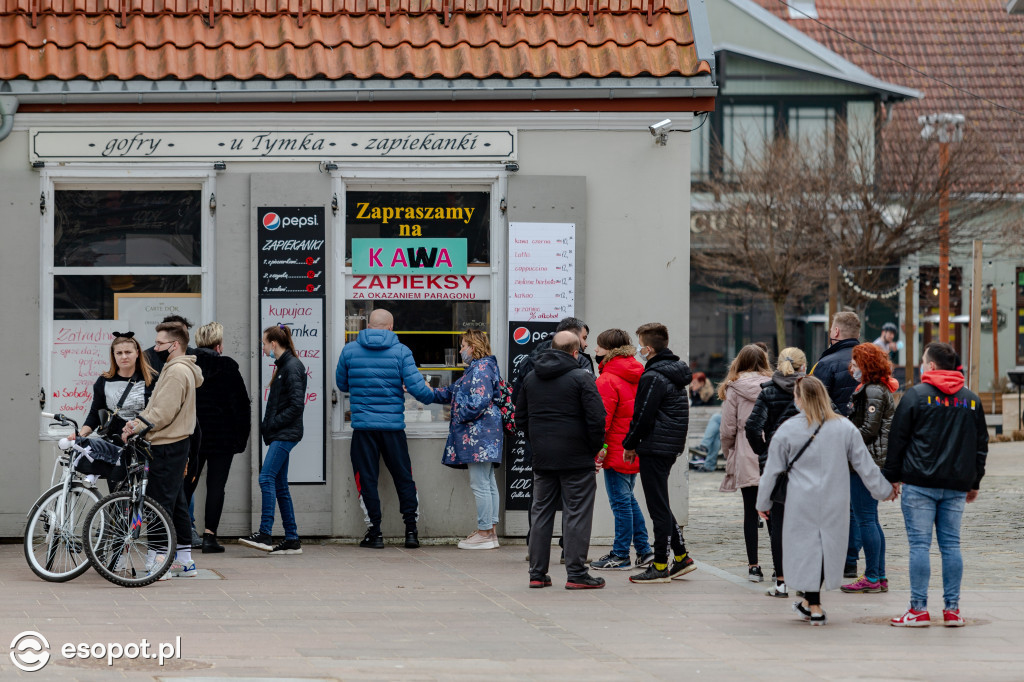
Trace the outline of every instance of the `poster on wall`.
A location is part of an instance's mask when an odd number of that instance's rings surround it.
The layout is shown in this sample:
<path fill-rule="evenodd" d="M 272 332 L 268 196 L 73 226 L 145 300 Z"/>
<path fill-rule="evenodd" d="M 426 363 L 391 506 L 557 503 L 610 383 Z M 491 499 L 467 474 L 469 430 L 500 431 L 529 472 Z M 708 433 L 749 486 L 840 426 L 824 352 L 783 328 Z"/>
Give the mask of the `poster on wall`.
<path fill-rule="evenodd" d="M 527 445 L 523 437 L 513 438 L 505 437 L 505 451 L 506 511 L 528 511 L 531 503 L 533 473 Z M 508 364 L 506 375 L 509 384 L 516 387 L 520 374 L 520 368 L 535 348 L 554 334 L 558 322 L 528 322 L 515 321 L 509 322 L 508 339 Z"/>
<path fill-rule="evenodd" d="M 55 320 L 53 324 L 53 343 L 51 351 L 51 385 L 48 389 L 46 410 L 53 413 L 62 413 L 82 425 L 89 411 L 93 396 L 93 386 L 100 375 L 111 368 L 110 345 L 113 340 L 113 331 L 124 323 L 114 320 Z"/>
<path fill-rule="evenodd" d="M 326 482 L 326 387 L 324 302 L 325 284 L 325 212 L 323 207 L 259 207 L 257 211 L 257 272 L 259 299 L 260 330 L 275 325 L 287 325 L 291 330 L 297 356 L 306 368 L 307 386 L 304 402 L 303 418 L 304 436 L 290 453 L 288 483 L 303 484 L 321 484 Z M 273 359 L 260 355 L 261 417 L 264 413 L 275 366 Z M 261 445 L 261 463 L 266 454 L 266 445 Z"/>
<path fill-rule="evenodd" d="M 575 223 L 537 223 L 511 222 L 509 228 L 508 320 L 555 321 L 574 314 L 575 288 Z"/>
<path fill-rule="evenodd" d="M 143 348 L 150 348 L 155 341 L 156 334 L 155 327 L 167 316 L 178 315 L 198 326 L 201 319 L 201 293 L 165 293 L 161 294 L 139 293 L 114 293 L 115 318 L 124 323 L 119 331 L 132 330 Z"/>

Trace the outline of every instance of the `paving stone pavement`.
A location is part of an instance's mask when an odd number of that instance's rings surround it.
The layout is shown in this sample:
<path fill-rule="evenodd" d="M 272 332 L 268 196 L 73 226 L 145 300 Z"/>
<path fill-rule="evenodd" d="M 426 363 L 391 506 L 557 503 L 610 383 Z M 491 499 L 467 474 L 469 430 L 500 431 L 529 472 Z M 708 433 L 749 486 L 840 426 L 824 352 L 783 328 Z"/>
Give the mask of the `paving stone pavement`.
<path fill-rule="evenodd" d="M 745 582 L 738 495 L 717 494 L 719 474 L 694 479 L 688 540 L 701 569 L 672 584 L 632 586 L 626 572 L 603 572 L 609 583 L 604 590 L 573 592 L 561 589 L 565 569 L 552 565 L 553 589 L 528 589 L 523 545 L 506 544 L 500 550 L 467 552 L 448 546 L 370 550 L 337 543 L 307 543 L 301 556 L 272 557 L 233 544 L 221 555 L 195 555 L 208 580 L 175 579 L 136 590 L 109 585 L 92 571 L 63 585 L 39 581 L 26 566 L 20 545 L 0 545 L 0 680 L 210 680 L 221 679 L 410 680 L 785 680 L 1024 680 L 1024 589 L 1021 534 L 1024 446 L 996 446 L 980 500 L 969 508 L 963 533 L 966 568 L 963 607 L 969 626 L 959 629 L 899 630 L 884 623 L 906 604 L 905 556 L 897 508 L 884 512 L 889 532 L 891 593 L 873 595 L 823 594 L 830 621 L 825 628 L 810 628 L 791 614 L 789 601 L 764 597 L 764 586 Z M 62 657 L 65 643 L 171 643 L 181 637 L 181 655 L 159 666 L 155 660 L 96 661 Z M 38 673 L 19 672 L 7 655 L 8 642 L 26 629 L 42 633 L 50 643 L 51 661 Z M 593 557 L 607 549 L 594 546 Z"/>

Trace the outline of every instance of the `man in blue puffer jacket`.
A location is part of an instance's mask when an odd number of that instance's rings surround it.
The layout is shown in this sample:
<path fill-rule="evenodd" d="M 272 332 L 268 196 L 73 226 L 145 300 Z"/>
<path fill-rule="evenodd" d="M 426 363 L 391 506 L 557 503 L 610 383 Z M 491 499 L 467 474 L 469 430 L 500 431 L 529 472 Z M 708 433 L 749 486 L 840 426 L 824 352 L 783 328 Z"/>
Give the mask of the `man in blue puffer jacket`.
<path fill-rule="evenodd" d="M 394 322 L 392 314 L 386 310 L 376 309 L 369 315 L 368 328 L 360 332 L 355 343 L 346 343 L 340 356 L 336 372 L 336 383 L 341 392 L 349 392 L 353 433 L 351 455 L 357 489 L 366 515 L 367 530 L 360 547 L 383 548 L 384 543 L 381 529 L 381 508 L 377 487 L 381 455 L 395 483 L 406 528 L 405 546 L 412 549 L 419 546 L 417 531 L 418 501 L 405 432 L 405 389 L 423 404 L 432 404 L 434 393 L 417 369 L 411 350 L 400 342 L 393 330 Z"/>

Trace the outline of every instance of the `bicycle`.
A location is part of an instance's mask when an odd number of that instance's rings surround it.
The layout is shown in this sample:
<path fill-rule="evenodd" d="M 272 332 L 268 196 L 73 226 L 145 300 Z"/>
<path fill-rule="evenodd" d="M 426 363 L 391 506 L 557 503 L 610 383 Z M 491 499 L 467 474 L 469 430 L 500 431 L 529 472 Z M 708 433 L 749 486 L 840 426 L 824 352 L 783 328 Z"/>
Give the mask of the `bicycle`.
<path fill-rule="evenodd" d="M 149 463 L 152 459 L 149 442 L 142 438 L 154 425 L 143 418 L 137 417 L 146 427 L 128 438 L 122 450 L 121 458 L 127 470 L 127 476 L 114 492 L 98 501 L 87 513 L 81 537 L 87 555 L 94 569 L 109 582 L 125 587 L 141 587 L 157 581 L 170 569 L 176 550 L 176 534 L 171 517 L 162 506 L 146 494 L 149 475 Z"/>
<path fill-rule="evenodd" d="M 85 520 L 88 510 L 101 500 L 93 485 L 96 477 L 83 474 L 78 469 L 81 460 L 88 455 L 88 451 L 63 438 L 58 445 L 62 452 L 55 462 L 51 478 L 51 487 L 44 491 L 29 511 L 23 542 L 25 557 L 30 568 L 38 577 L 51 582 L 65 582 L 82 575 L 89 568 L 89 559 L 82 541 Z M 78 433 L 78 423 L 64 415 L 43 412 L 43 416 L 64 427 L 70 426 Z M 63 469 L 56 483 L 58 469 Z"/>

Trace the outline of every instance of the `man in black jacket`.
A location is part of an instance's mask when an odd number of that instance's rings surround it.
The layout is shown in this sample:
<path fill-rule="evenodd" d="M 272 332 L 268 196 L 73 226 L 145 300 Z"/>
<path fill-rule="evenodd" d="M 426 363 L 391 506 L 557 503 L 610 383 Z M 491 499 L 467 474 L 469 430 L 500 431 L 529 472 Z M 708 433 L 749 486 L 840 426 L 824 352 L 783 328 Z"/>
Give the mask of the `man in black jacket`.
<path fill-rule="evenodd" d="M 576 334 L 563 330 L 555 334 L 551 348 L 538 354 L 534 369 L 525 379 L 516 403 L 516 425 L 524 432 L 532 447 L 534 479 L 529 543 L 530 587 L 538 589 L 552 584 L 548 572 L 553 525 L 557 502 L 561 499 L 563 510 L 563 532 L 567 578 L 566 589 L 590 589 L 604 587 L 604 579 L 590 576 L 586 567 L 596 489 L 595 457 L 602 449 L 606 413 L 593 377 L 578 366 L 580 342 Z"/>
<path fill-rule="evenodd" d="M 960 526 L 965 503 L 973 502 L 979 494 L 980 482 L 984 475 L 988 449 L 988 433 L 981 399 L 964 387 L 964 377 L 956 368 L 956 353 L 949 344 L 933 343 L 926 346 L 921 366 L 921 382 L 906 391 L 895 411 L 889 434 L 888 451 L 883 473 L 890 482 L 903 484 L 901 501 L 909 545 L 910 606 L 904 615 L 892 619 L 891 625 L 901 627 L 923 627 L 931 624 L 927 606 L 927 593 L 930 574 L 929 557 L 933 526 L 942 557 L 944 603 L 943 624 L 955 627 L 965 625 L 958 608 L 963 565 L 960 550 Z"/>
<path fill-rule="evenodd" d="M 640 456 L 639 473 L 653 527 L 651 542 L 655 555 L 654 562 L 644 572 L 630 577 L 630 581 L 639 584 L 666 582 L 680 578 L 696 569 L 694 561 L 688 556 L 682 531 L 672 513 L 669 500 L 668 481 L 672 466 L 685 449 L 688 426 L 688 388 L 692 377 L 690 368 L 668 349 L 668 330 L 663 324 L 649 322 L 637 329 L 641 355 L 647 363 L 640 379 L 630 428 L 623 442 L 624 458 L 627 463 Z M 669 567 L 669 549 L 671 545 L 674 562 Z"/>

